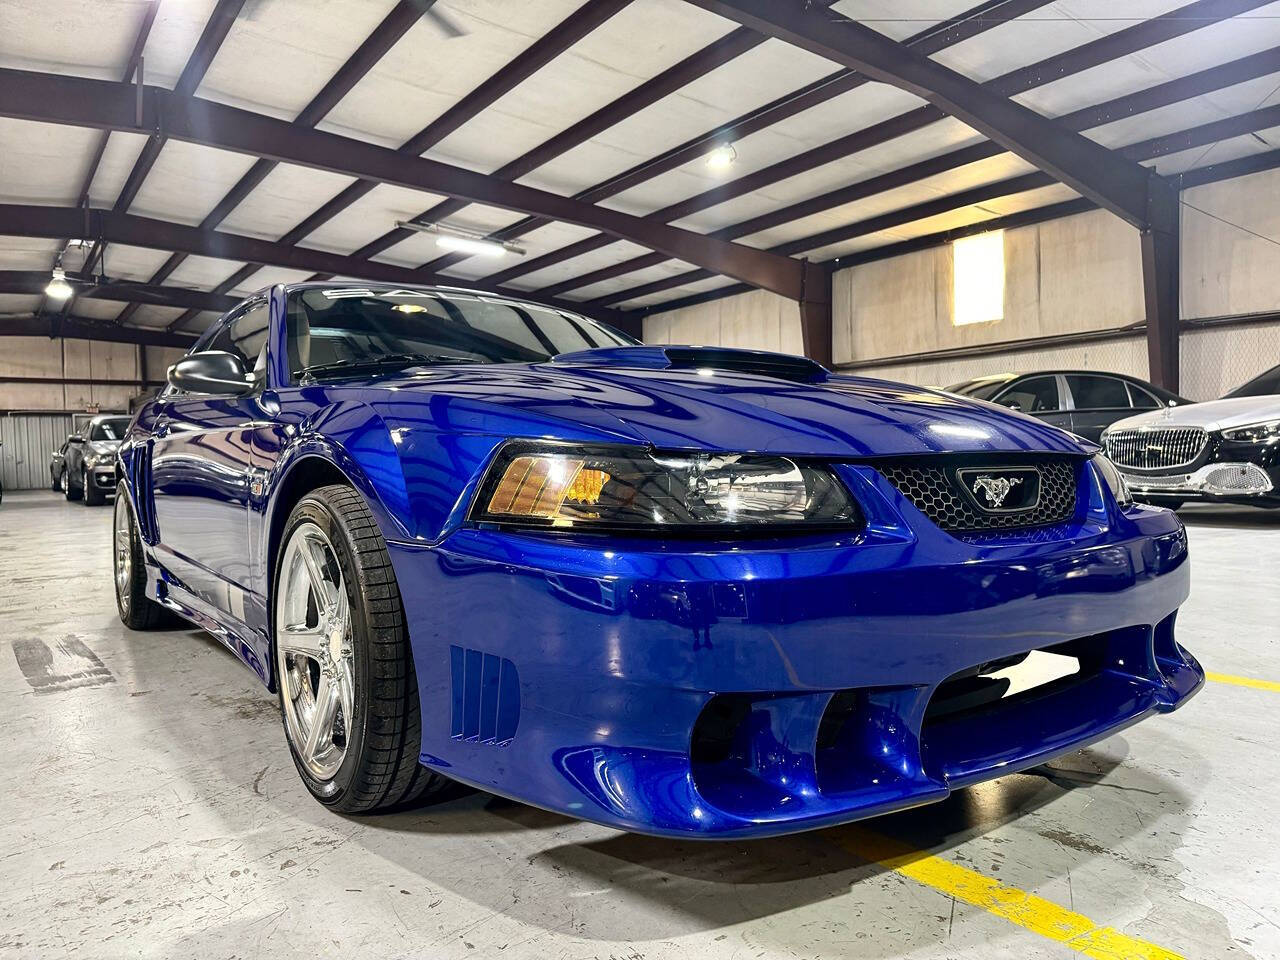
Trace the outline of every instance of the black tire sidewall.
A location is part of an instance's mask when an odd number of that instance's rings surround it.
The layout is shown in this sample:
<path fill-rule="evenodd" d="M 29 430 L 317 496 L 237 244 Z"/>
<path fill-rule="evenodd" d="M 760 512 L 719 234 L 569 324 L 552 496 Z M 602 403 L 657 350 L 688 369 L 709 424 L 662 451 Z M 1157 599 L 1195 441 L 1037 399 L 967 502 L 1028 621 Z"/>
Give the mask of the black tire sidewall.
<path fill-rule="evenodd" d="M 146 604 L 150 602 L 145 594 L 145 572 L 141 550 L 141 540 L 131 503 L 122 483 L 117 490 L 117 502 L 122 503 L 128 519 L 131 562 L 127 598 L 122 597 L 115 580 L 115 542 L 114 515 L 112 526 L 112 561 L 113 591 L 116 596 L 118 613 L 122 622 L 131 629 L 141 629 L 146 626 L 145 619 Z"/>
<path fill-rule="evenodd" d="M 352 621 L 354 722 L 347 718 L 347 749 L 341 765 L 331 780 L 321 782 L 311 774 L 299 757 L 290 736 L 284 714 L 285 685 L 283 676 L 276 676 L 282 723 L 292 758 L 303 781 L 316 799 L 329 806 L 341 805 L 356 776 L 364 754 L 369 721 L 369 704 L 372 670 L 370 645 L 367 641 L 371 629 L 362 573 L 351 545 L 351 537 L 341 516 L 321 493 L 312 493 L 303 498 L 292 511 L 281 539 L 271 606 L 272 636 L 276 635 L 276 600 L 279 595 L 281 568 L 285 548 L 297 527 L 306 522 L 314 523 L 328 538 L 338 562 L 345 586 Z M 273 660 L 273 668 L 279 670 L 279 659 L 277 655 Z"/>

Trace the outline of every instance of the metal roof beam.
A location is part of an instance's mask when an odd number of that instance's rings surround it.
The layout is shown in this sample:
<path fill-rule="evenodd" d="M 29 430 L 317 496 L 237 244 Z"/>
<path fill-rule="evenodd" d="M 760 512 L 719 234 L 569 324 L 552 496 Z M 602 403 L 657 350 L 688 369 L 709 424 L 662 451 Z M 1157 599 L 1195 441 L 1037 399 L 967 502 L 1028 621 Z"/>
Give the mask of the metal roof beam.
<path fill-rule="evenodd" d="M 1152 179 L 1158 175 L 1012 100 L 991 91 L 978 82 L 924 56 L 855 21 L 830 16 L 797 4 L 780 4 L 767 0 L 686 0 L 695 5 L 718 14 L 921 97 L 1140 229 L 1164 228 L 1176 220 L 1177 208 Z"/>
<path fill-rule="evenodd" d="M 249 262 L 395 284 L 423 284 L 419 271 L 375 261 L 359 261 L 347 256 L 282 243 L 107 210 L 0 203 L 0 235 L 48 238 L 69 235 L 146 248 L 182 252 L 192 255 Z M 444 285 L 482 290 L 496 295 L 527 299 L 527 293 L 480 282 L 472 283 L 442 276 L 433 282 Z M 624 317 L 612 311 L 586 311 L 610 323 L 627 322 Z M 583 313 L 583 305 L 543 298 L 539 302 Z M 788 261 L 801 268 L 800 261 Z"/>
<path fill-rule="evenodd" d="M 132 326 L 124 327 L 112 323 L 74 316 L 60 318 L 31 314 L 14 316 L 0 317 L 0 337 L 27 336 L 91 340 L 152 346 L 188 348 L 196 341 L 194 336 Z"/>
<path fill-rule="evenodd" d="M 187 288 L 156 285 L 112 278 L 100 278 L 78 272 L 67 272 L 67 279 L 75 288 L 77 298 L 100 300 L 202 311 L 226 311 L 238 303 L 238 298 Z M 0 294 L 41 294 L 49 281 L 48 271 L 0 270 Z"/>
<path fill-rule="evenodd" d="M 1271 0 L 1197 0 L 1162 17 L 1142 22 L 997 77 L 985 84 L 996 94 L 1009 97 L 1191 32 L 1264 4 Z M 946 114 L 930 104 L 847 135 L 648 214 L 648 218 L 667 222 L 681 219 L 800 174 L 921 129 L 945 118 Z M 567 260 L 613 243 L 611 237 L 594 236 L 492 275 L 493 282 L 505 283 L 518 276 Z M 985 27 L 999 25 L 990 15 L 973 13 Z M 930 43 L 922 43 L 916 50 L 930 53 Z M 505 239 L 513 227 L 494 235 Z"/>
<path fill-rule="evenodd" d="M 1006 152 L 1003 147 L 990 141 L 967 146 L 752 217 L 708 234 L 723 239 L 734 240 L 848 204 Z M 1280 71 L 1280 47 L 1272 49 L 1060 116 L 1054 120 L 1072 130 L 1080 131 L 1196 97 L 1251 79 Z M 1256 111 L 1122 148 L 1120 153 L 1134 160 L 1149 159 L 1277 124 L 1267 124 L 1267 116 Z M 538 294 L 553 296 L 664 262 L 653 254 L 646 254 L 541 288 Z M 773 251 L 792 255 L 825 245 L 819 241 L 823 236 L 846 239 L 841 232 L 858 226 L 854 224 L 772 247 Z M 701 271 L 690 271 L 660 282 L 675 286 L 709 275 Z M 626 299 L 622 291 L 600 299 L 609 303 Z M 1055 181 L 1045 174 L 1045 184 Z M 500 274 L 487 278 L 495 282 Z"/>
<path fill-rule="evenodd" d="M 418 157 L 451 134 L 628 5 L 632 0 L 589 0 L 564 20 L 399 147 L 399 152 Z M 358 180 L 345 188 L 280 238 L 281 242 L 296 244 L 370 192 L 378 185 L 373 181 Z"/>
<path fill-rule="evenodd" d="M 143 93 L 143 124 L 162 132 L 165 137 L 440 194 L 591 227 L 797 300 L 802 290 L 802 266 L 794 260 L 567 198 L 553 193 L 504 181 L 442 162 L 408 156 L 384 147 L 332 133 L 309 129 L 257 113 L 148 86 Z M 0 69 L 0 115 L 30 120 L 130 131 L 137 131 L 135 91 L 122 85 L 84 78 Z M 368 274 L 363 266 L 354 273 Z"/>
<path fill-rule="evenodd" d="M 292 122 L 310 128 L 323 119 L 405 34 L 436 0 L 400 0 L 391 11 Z M 241 178 L 201 222 L 200 227 L 212 229 L 222 223 L 267 176 L 278 165 L 273 161 L 259 159 Z M 173 254 L 151 276 L 149 283 L 159 284 L 169 277 L 186 258 L 184 254 Z M 126 322 L 136 310 L 136 305 L 127 308 L 116 318 L 117 322 Z"/>

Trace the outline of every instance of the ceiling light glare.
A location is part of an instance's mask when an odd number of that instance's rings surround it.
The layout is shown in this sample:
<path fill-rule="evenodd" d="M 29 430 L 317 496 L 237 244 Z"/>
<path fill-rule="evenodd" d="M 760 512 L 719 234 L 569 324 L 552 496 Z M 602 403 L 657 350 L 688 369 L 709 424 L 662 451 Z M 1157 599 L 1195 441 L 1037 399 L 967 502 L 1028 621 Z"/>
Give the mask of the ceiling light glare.
<path fill-rule="evenodd" d="M 62 301 L 71 297 L 74 291 L 66 279 L 64 270 L 56 267 L 52 272 L 52 277 L 44 292 L 50 299 Z"/>
<path fill-rule="evenodd" d="M 714 149 L 706 156 L 706 166 L 714 172 L 725 172 L 736 162 L 737 156 L 735 148 L 729 144 L 725 144 Z"/>
<path fill-rule="evenodd" d="M 503 245 L 485 240 L 442 233 L 437 236 L 436 245 L 446 251 L 486 257 L 503 257 L 508 252 Z"/>

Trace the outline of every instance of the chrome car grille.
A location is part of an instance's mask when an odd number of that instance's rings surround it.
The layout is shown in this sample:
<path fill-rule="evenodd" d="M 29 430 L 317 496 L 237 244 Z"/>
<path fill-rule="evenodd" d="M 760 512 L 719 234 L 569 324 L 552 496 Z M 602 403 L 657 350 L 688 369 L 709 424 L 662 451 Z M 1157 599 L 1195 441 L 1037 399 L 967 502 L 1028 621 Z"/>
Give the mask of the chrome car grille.
<path fill-rule="evenodd" d="M 1105 442 L 1107 456 L 1118 465 L 1140 469 L 1172 469 L 1186 466 L 1194 462 L 1203 450 L 1208 438 L 1205 429 L 1197 427 L 1158 428 L 1114 430 L 1108 433 Z"/>
<path fill-rule="evenodd" d="M 876 467 L 911 503 L 942 529 L 951 532 L 969 532 L 1020 529 L 1062 523 L 1075 515 L 1077 500 L 1077 475 L 1075 462 L 1065 458 L 1045 458 L 1033 464 L 1040 472 L 1039 501 L 1033 509 L 1018 513 L 989 513 L 976 508 L 957 483 L 955 473 L 958 465 L 936 460 L 876 463 Z"/>

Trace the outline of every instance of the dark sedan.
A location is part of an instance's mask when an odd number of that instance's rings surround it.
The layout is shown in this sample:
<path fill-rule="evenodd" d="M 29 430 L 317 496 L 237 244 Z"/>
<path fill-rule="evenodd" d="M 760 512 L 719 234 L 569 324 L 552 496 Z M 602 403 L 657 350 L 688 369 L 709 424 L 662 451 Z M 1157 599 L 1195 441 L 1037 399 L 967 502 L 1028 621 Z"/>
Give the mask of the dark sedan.
<path fill-rule="evenodd" d="M 1103 431 L 1114 422 L 1149 410 L 1187 404 L 1191 401 L 1138 378 L 1120 374 L 1079 371 L 1045 371 L 1026 374 L 1004 373 L 972 379 L 949 387 L 949 392 L 993 402 L 1031 415 L 1098 443 Z"/>

